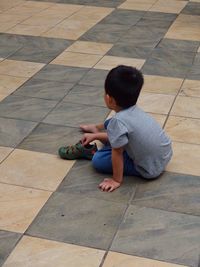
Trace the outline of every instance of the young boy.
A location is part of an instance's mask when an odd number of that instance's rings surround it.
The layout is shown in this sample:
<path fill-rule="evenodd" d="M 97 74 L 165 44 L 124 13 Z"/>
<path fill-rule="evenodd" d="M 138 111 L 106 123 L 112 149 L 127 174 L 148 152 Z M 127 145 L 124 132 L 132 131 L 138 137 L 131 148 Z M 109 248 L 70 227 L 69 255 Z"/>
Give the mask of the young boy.
<path fill-rule="evenodd" d="M 112 174 L 112 178 L 106 178 L 99 186 L 101 190 L 111 192 L 120 186 L 123 181 L 123 175 L 139 176 L 144 178 L 151 179 L 157 178 L 164 170 L 172 155 L 171 141 L 167 136 L 164 131 L 152 117 L 140 109 L 136 104 L 139 95 L 143 84 L 143 76 L 140 71 L 132 67 L 121 65 L 111 70 L 108 74 L 105 81 L 105 92 L 104 99 L 108 108 L 117 112 L 111 119 L 106 120 L 104 124 L 92 125 L 80 125 L 81 129 L 85 132 L 81 141 L 82 146 L 87 148 L 90 143 L 95 140 L 99 140 L 104 143 L 104 147 L 96 152 L 92 159 L 93 166 L 98 171 L 104 173 Z M 102 132 L 103 128 L 107 131 Z"/>

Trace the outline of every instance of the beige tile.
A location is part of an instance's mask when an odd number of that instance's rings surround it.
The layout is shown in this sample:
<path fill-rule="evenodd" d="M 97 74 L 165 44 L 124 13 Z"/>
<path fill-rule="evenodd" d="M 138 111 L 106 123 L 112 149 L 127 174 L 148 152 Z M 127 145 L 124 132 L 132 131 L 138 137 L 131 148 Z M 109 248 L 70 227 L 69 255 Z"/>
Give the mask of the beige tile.
<path fill-rule="evenodd" d="M 6 23 L 10 25 L 14 26 L 19 23 L 23 21 L 29 17 L 28 15 L 20 14 L 21 13 L 17 14 L 18 13 L 14 14 L 9 14 L 9 12 L 3 12 L 5 13 L 1 13 L 0 16 L 0 24 L 6 24 Z"/>
<path fill-rule="evenodd" d="M 102 267 L 188 267 L 186 266 L 180 265 L 154 260 L 149 259 L 145 258 L 128 255 L 120 253 L 113 252 L 109 252 Z"/>
<path fill-rule="evenodd" d="M 5 75 L 1 75 L 0 73 L 0 94 L 8 95 L 12 93 L 26 81 L 27 81 L 28 78 L 20 77 L 16 77 Z"/>
<path fill-rule="evenodd" d="M 53 28 L 42 34 L 42 36 L 51 37 L 62 38 L 67 39 L 76 40 L 87 31 L 106 16 L 110 13 L 111 13 L 113 9 L 112 8 L 92 7 L 86 6 L 82 8 L 77 12 L 68 18 L 64 20 Z"/>
<path fill-rule="evenodd" d="M 12 152 L 13 148 L 8 147 L 4 147 L 0 146 L 0 162 L 1 162 Z"/>
<path fill-rule="evenodd" d="M 2 101 L 5 97 L 6 99 L 7 95 L 1 94 L 0 95 L 0 101 Z"/>
<path fill-rule="evenodd" d="M 75 161 L 65 161 L 61 159 L 54 155 L 23 150 L 16 149 L 0 166 L 0 171 L 1 175 L 0 178 L 0 182 L 28 187 L 53 191 L 55 190 L 73 165 Z"/>
<path fill-rule="evenodd" d="M 172 105 L 175 96 L 170 95 L 158 94 L 154 94 L 150 93 L 142 92 L 138 100 L 138 104 L 144 111 L 152 113 L 164 114 L 168 114 L 169 111 Z"/>
<path fill-rule="evenodd" d="M 25 2 L 24 0 L 1 0 L 0 3 L 0 12 L 6 11 L 7 10 L 13 7 Z"/>
<path fill-rule="evenodd" d="M 88 54 L 69 52 L 65 52 L 60 55 L 54 60 L 50 63 L 55 64 L 68 66 L 79 67 L 87 67 L 89 68 L 94 66 L 102 57 L 103 56 L 98 55 Z"/>
<path fill-rule="evenodd" d="M 167 117 L 166 115 L 151 113 L 149 113 L 160 125 L 162 128 L 164 124 Z"/>
<path fill-rule="evenodd" d="M 174 78 L 170 77 L 157 76 L 149 75 L 144 75 L 144 85 L 142 89 L 144 91 L 150 92 L 153 93 L 173 94 L 174 95 L 175 93 L 176 95 L 179 90 L 183 81 L 183 79 Z"/>
<path fill-rule="evenodd" d="M 199 31 L 200 25 L 200 16 L 197 16 L 180 14 L 173 24 L 171 26 L 165 36 L 167 38 L 178 39 L 196 41 L 200 41 L 200 29 Z"/>
<path fill-rule="evenodd" d="M 187 96 L 200 97 L 200 81 L 196 80 L 185 80 L 181 89 L 180 94 L 180 95 Z"/>
<path fill-rule="evenodd" d="M 64 51 L 68 51 L 73 52 L 85 53 L 92 54 L 103 55 L 105 54 L 112 48 L 113 44 L 107 43 L 101 43 L 85 41 L 76 41 L 69 47 Z"/>
<path fill-rule="evenodd" d="M 194 175 L 200 176 L 200 145 L 183 143 L 173 142 L 173 155 L 172 159 L 168 165 L 166 169 L 167 171 L 180 173 Z"/>
<path fill-rule="evenodd" d="M 4 267 L 9 267 L 13 266 L 18 267 L 26 266 L 49 267 L 62 267 L 66 266 L 71 267 L 79 267 L 77 266 L 86 267 L 99 267 L 105 252 L 101 250 L 64 243 L 43 239 L 32 237 L 24 236 L 15 248 L 4 264 Z"/>
<path fill-rule="evenodd" d="M 58 3 L 54 4 L 49 8 L 41 13 L 46 14 L 52 15 L 53 14 L 59 17 L 62 16 L 68 17 L 70 16 L 84 7 L 83 5 L 66 4 L 61 4 Z"/>
<path fill-rule="evenodd" d="M 122 65 L 127 65 L 135 67 L 139 69 L 142 67 L 145 62 L 146 61 L 142 59 L 130 58 L 119 57 L 111 56 L 104 56 L 95 66 L 94 68 L 97 69 L 102 69 L 109 70 L 118 65 L 124 64 Z"/>
<path fill-rule="evenodd" d="M 17 34 L 24 35 L 39 36 L 43 33 L 47 31 L 51 28 L 51 25 L 29 25 L 21 24 L 17 24 L 17 25 L 10 29 L 6 31 L 6 33 Z"/>
<path fill-rule="evenodd" d="M 28 78 L 32 76 L 40 70 L 45 64 L 25 61 L 6 60 L 5 60 L 1 62 L 0 63 L 0 74 L 4 74 L 19 77 L 26 77 Z"/>
<path fill-rule="evenodd" d="M 14 23 L 12 21 L 5 23 L 1 23 L 0 26 L 0 32 L 2 32 L 2 33 L 7 31 L 16 25 L 18 23 Z"/>
<path fill-rule="evenodd" d="M 151 8 L 153 4 L 157 2 L 157 0 L 128 0 L 126 1 L 122 4 L 119 6 L 119 8 L 124 9 L 138 10 L 142 10 L 146 11 L 150 9 Z"/>
<path fill-rule="evenodd" d="M 0 218 L 1 216 L 0 225 L 0 229 L 10 231 L 23 233 L 27 228 L 33 220 L 39 211 L 43 206 L 50 196 L 51 192 L 39 190 L 10 185 L 2 184 L 0 186 Z"/>
<path fill-rule="evenodd" d="M 194 119 L 186 118 L 182 117 L 170 116 L 167 121 L 166 126 L 165 128 L 167 132 L 172 139 L 174 141 L 178 141 L 187 143 L 200 144 L 200 120 L 198 119 Z"/>
<path fill-rule="evenodd" d="M 200 53 L 200 46 L 197 52 Z"/>
<path fill-rule="evenodd" d="M 172 13 L 179 14 L 181 11 L 185 6 L 188 2 L 189 1 L 172 0 L 167 0 L 169 1 L 163 0 L 158 0 L 150 9 L 150 11 L 161 12 L 168 13 Z"/>
<path fill-rule="evenodd" d="M 188 97 L 182 96 L 178 96 L 175 102 L 171 112 L 171 115 L 181 116 L 193 118 L 200 118 L 200 98 Z"/>

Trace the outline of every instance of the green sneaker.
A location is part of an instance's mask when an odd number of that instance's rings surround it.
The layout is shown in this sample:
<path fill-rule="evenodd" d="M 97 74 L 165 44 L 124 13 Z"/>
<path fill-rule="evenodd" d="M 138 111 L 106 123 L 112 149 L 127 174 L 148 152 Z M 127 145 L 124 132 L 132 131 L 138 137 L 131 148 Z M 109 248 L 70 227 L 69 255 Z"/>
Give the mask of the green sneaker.
<path fill-rule="evenodd" d="M 87 159 L 91 160 L 94 154 L 97 150 L 97 146 L 96 143 L 92 144 L 89 144 L 85 146 L 82 145 L 81 141 L 80 141 L 76 144 L 71 146 L 61 147 L 59 148 L 58 152 L 59 156 L 63 159 L 73 160 L 78 159 Z"/>

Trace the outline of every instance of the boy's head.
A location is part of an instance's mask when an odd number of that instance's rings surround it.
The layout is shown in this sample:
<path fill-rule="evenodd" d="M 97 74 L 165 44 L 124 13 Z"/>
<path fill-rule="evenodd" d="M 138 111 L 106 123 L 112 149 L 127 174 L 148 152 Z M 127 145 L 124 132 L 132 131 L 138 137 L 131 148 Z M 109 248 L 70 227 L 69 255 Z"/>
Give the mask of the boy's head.
<path fill-rule="evenodd" d="M 123 109 L 127 108 L 136 104 L 139 95 L 144 82 L 143 76 L 141 72 L 135 68 L 128 66 L 121 65 L 112 69 L 108 74 L 105 81 L 105 94 L 111 97 L 115 100 L 117 106 L 121 107 Z"/>

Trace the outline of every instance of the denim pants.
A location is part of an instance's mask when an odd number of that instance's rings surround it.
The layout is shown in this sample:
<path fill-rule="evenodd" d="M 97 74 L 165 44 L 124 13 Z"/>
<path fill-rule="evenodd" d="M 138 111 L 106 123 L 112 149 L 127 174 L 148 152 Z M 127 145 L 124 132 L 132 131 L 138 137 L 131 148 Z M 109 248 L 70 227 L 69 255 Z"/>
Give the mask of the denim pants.
<path fill-rule="evenodd" d="M 112 148 L 108 142 L 104 147 L 96 152 L 93 157 L 92 162 L 94 168 L 99 172 L 104 173 L 111 174 L 113 173 L 112 162 Z M 126 151 L 124 151 L 123 154 L 124 165 L 124 169 L 123 174 L 127 176 L 141 176 L 137 171 L 135 168 L 133 160 L 129 157 Z M 110 119 L 109 119 L 105 121 L 104 125 L 105 129 L 106 129 Z"/>

